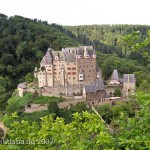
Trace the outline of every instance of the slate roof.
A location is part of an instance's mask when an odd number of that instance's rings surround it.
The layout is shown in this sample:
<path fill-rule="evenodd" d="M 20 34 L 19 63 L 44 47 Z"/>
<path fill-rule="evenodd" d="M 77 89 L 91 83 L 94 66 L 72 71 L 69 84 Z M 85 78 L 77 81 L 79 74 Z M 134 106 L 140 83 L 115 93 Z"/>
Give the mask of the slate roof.
<path fill-rule="evenodd" d="M 52 50 L 53 49 L 49 48 L 46 53 L 41 62 L 42 65 L 45 65 L 52 64 L 52 56 L 51 52 L 52 54 Z"/>
<path fill-rule="evenodd" d="M 96 92 L 97 91 L 97 87 L 96 84 L 93 84 L 89 85 L 85 85 L 85 89 L 86 93 Z"/>
<path fill-rule="evenodd" d="M 19 83 L 21 84 L 18 84 L 18 88 L 25 89 L 28 87 L 23 83 Z"/>
<path fill-rule="evenodd" d="M 118 71 L 115 69 L 114 68 L 111 78 L 111 80 L 117 80 L 118 81 L 119 80 Z"/>
<path fill-rule="evenodd" d="M 63 61 L 72 62 L 76 61 L 76 55 L 81 55 L 79 56 L 83 57 L 85 52 L 85 55 L 93 56 L 91 55 L 95 54 L 95 51 L 93 51 L 93 47 L 91 46 L 80 46 L 78 47 L 71 47 L 63 48 L 62 51 L 53 51 L 50 47 L 47 51 L 41 62 L 41 66 L 42 64 L 43 66 L 48 64 L 52 64 L 52 62 L 55 58 L 56 55 L 58 55 L 59 59 L 59 61 Z"/>
<path fill-rule="evenodd" d="M 135 83 L 135 75 L 133 74 L 124 74 L 123 78 L 123 82 L 126 82 Z"/>
<path fill-rule="evenodd" d="M 105 88 L 104 83 L 102 79 L 97 79 L 96 83 L 97 85 L 97 89 L 100 90 L 104 90 Z"/>
<path fill-rule="evenodd" d="M 90 93 L 95 92 L 101 90 L 105 90 L 104 84 L 102 79 L 98 79 L 97 78 L 96 83 L 87 85 L 85 85 L 85 89 L 86 93 Z"/>
<path fill-rule="evenodd" d="M 58 55 L 60 61 L 65 61 L 66 59 L 66 57 L 63 51 L 52 51 L 52 56 L 54 61 L 56 54 Z"/>
<path fill-rule="evenodd" d="M 65 53 L 67 63 L 68 62 L 75 62 L 76 60 L 76 54 L 70 53 Z"/>

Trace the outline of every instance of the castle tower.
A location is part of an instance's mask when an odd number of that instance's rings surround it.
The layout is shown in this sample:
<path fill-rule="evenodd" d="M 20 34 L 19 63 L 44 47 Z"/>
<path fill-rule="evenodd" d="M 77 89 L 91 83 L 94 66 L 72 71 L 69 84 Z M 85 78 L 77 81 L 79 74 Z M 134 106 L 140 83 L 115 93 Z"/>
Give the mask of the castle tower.
<path fill-rule="evenodd" d="M 37 66 L 36 68 L 35 66 L 34 73 L 34 78 L 37 78 L 38 72 Z"/>
<path fill-rule="evenodd" d="M 111 78 L 109 85 L 120 85 L 118 71 L 115 69 L 114 68 Z"/>
<path fill-rule="evenodd" d="M 63 65 L 62 65 L 60 69 L 60 84 L 63 86 L 65 86 L 65 69 Z"/>
<path fill-rule="evenodd" d="M 52 50 L 53 49 L 49 48 L 46 53 L 41 62 L 40 65 L 41 66 L 39 70 L 40 70 L 38 73 L 37 78 L 38 76 L 39 86 L 40 87 L 49 86 L 53 86 L 53 61 L 52 54 Z"/>
<path fill-rule="evenodd" d="M 101 79 L 102 79 L 102 75 L 101 70 L 98 65 L 97 63 L 96 65 L 97 76 L 97 80 L 98 78 Z"/>
<path fill-rule="evenodd" d="M 135 76 L 134 74 L 124 74 L 123 81 L 123 87 L 122 91 L 123 95 L 125 98 L 129 96 L 130 95 L 134 95 L 135 93 L 135 89 L 136 85 Z"/>
<path fill-rule="evenodd" d="M 94 48 L 93 52 L 92 56 L 94 57 L 92 58 L 96 58 L 96 52 Z"/>
<path fill-rule="evenodd" d="M 89 52 L 87 48 L 85 48 L 84 51 L 84 57 L 86 58 L 90 58 L 90 56 Z"/>

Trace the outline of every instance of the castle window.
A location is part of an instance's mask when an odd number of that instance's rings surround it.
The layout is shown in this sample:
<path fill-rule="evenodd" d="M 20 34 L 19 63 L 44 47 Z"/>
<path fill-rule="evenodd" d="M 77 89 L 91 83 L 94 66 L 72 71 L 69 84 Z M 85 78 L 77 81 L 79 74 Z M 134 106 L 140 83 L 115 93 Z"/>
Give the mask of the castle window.
<path fill-rule="evenodd" d="M 71 68 L 68 68 L 68 70 L 71 70 Z"/>
<path fill-rule="evenodd" d="M 51 71 L 49 68 L 47 71 Z"/>
<path fill-rule="evenodd" d="M 75 77 L 72 78 L 75 80 Z"/>
<path fill-rule="evenodd" d="M 57 74 L 57 72 L 54 72 L 54 74 Z"/>
<path fill-rule="evenodd" d="M 76 67 L 73 67 L 72 70 L 76 70 Z"/>
<path fill-rule="evenodd" d="M 91 70 L 88 71 L 91 72 Z"/>
<path fill-rule="evenodd" d="M 76 65 L 76 63 L 73 64 Z"/>
<path fill-rule="evenodd" d="M 76 75 L 76 72 L 72 72 L 73 75 Z"/>
<path fill-rule="evenodd" d="M 51 67 L 50 65 L 49 67 Z"/>
<path fill-rule="evenodd" d="M 69 65 L 69 63 L 66 64 Z"/>
<path fill-rule="evenodd" d="M 68 75 L 71 75 L 71 72 L 68 72 Z"/>
<path fill-rule="evenodd" d="M 56 70 L 56 68 L 53 69 Z"/>

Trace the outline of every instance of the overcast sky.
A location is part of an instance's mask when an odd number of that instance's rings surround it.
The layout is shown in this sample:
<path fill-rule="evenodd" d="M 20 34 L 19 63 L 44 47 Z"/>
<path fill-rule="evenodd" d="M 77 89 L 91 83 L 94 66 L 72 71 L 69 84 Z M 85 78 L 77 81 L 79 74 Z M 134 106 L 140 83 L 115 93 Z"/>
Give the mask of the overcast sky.
<path fill-rule="evenodd" d="M 101 24 L 144 24 L 150 25 L 150 0 L 0 0 L 0 13 L 2 13 L 8 16 L 20 15 L 21 16 L 27 17 L 33 19 L 35 18 L 40 19 L 44 21 L 48 21 L 50 23 L 56 23 L 64 25 L 78 25 Z"/>

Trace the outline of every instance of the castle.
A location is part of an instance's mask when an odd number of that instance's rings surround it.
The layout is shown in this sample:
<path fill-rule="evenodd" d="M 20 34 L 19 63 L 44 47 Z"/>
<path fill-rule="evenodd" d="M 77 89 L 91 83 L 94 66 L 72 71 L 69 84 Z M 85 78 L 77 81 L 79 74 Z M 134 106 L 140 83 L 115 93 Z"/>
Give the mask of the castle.
<path fill-rule="evenodd" d="M 80 46 L 78 47 L 64 48 L 60 51 L 54 51 L 49 47 L 45 55 L 41 61 L 39 69 L 36 67 L 34 71 L 34 77 L 38 79 L 38 87 L 39 87 L 38 91 L 40 95 L 51 96 L 61 96 L 59 95 L 66 96 L 73 96 L 73 100 L 80 96 L 80 99 L 86 99 L 89 105 L 93 105 L 110 100 L 114 95 L 115 89 L 120 89 L 121 93 L 120 98 L 126 99 L 130 95 L 135 95 L 135 86 L 136 88 L 135 78 L 134 74 L 124 74 L 123 79 L 119 78 L 118 72 L 116 69 L 113 71 L 111 79 L 108 85 L 109 86 L 105 85 L 101 76 L 101 71 L 97 64 L 96 59 L 96 53 L 95 49 L 91 46 Z M 19 96 L 23 97 L 23 93 L 27 91 L 32 93 L 35 92 L 35 89 L 28 89 L 26 83 L 22 83 L 18 85 Z"/>
<path fill-rule="evenodd" d="M 78 47 L 64 48 L 60 51 L 54 51 L 50 48 L 49 47 L 47 51 L 40 64 L 40 68 L 39 69 L 35 68 L 34 72 L 34 76 L 38 78 L 38 86 L 46 93 L 52 93 L 52 95 L 56 95 L 56 96 L 61 94 L 68 95 L 81 95 L 86 99 L 89 101 L 98 100 L 98 101 L 102 101 L 104 100 L 106 96 L 114 96 L 108 93 L 113 93 L 116 87 L 116 86 L 120 86 L 120 90 L 122 91 L 122 96 L 125 98 L 129 96 L 129 95 L 133 95 L 135 91 L 135 78 L 133 74 L 124 74 L 124 78 L 119 80 L 118 71 L 114 70 L 109 84 L 110 88 L 106 89 L 105 88 L 103 81 L 101 77 L 101 73 L 100 69 L 97 64 L 96 59 L 96 53 L 95 49 L 91 46 L 80 46 Z M 112 87 L 114 86 L 115 88 Z"/>
<path fill-rule="evenodd" d="M 50 47 L 47 51 L 40 64 L 40 68 L 39 69 L 35 68 L 34 75 L 34 76 L 38 78 L 38 85 L 40 88 L 45 87 L 58 87 L 71 86 L 69 87 L 76 86 L 82 86 L 96 82 L 97 78 L 101 77 L 96 64 L 96 53 L 92 46 L 80 46 L 78 47 L 68 48 L 64 48 L 60 51 L 53 51 Z"/>
<path fill-rule="evenodd" d="M 110 88 L 111 87 L 115 87 L 113 89 L 117 88 L 118 87 L 121 89 L 122 93 L 122 97 L 125 98 L 126 98 L 130 95 L 134 95 L 135 93 L 136 86 L 136 82 L 135 75 L 133 74 L 123 74 L 123 79 L 119 78 L 118 71 L 115 69 L 114 69 L 112 74 L 111 79 L 109 83 Z M 112 93 L 115 91 L 111 90 L 113 91 Z"/>

